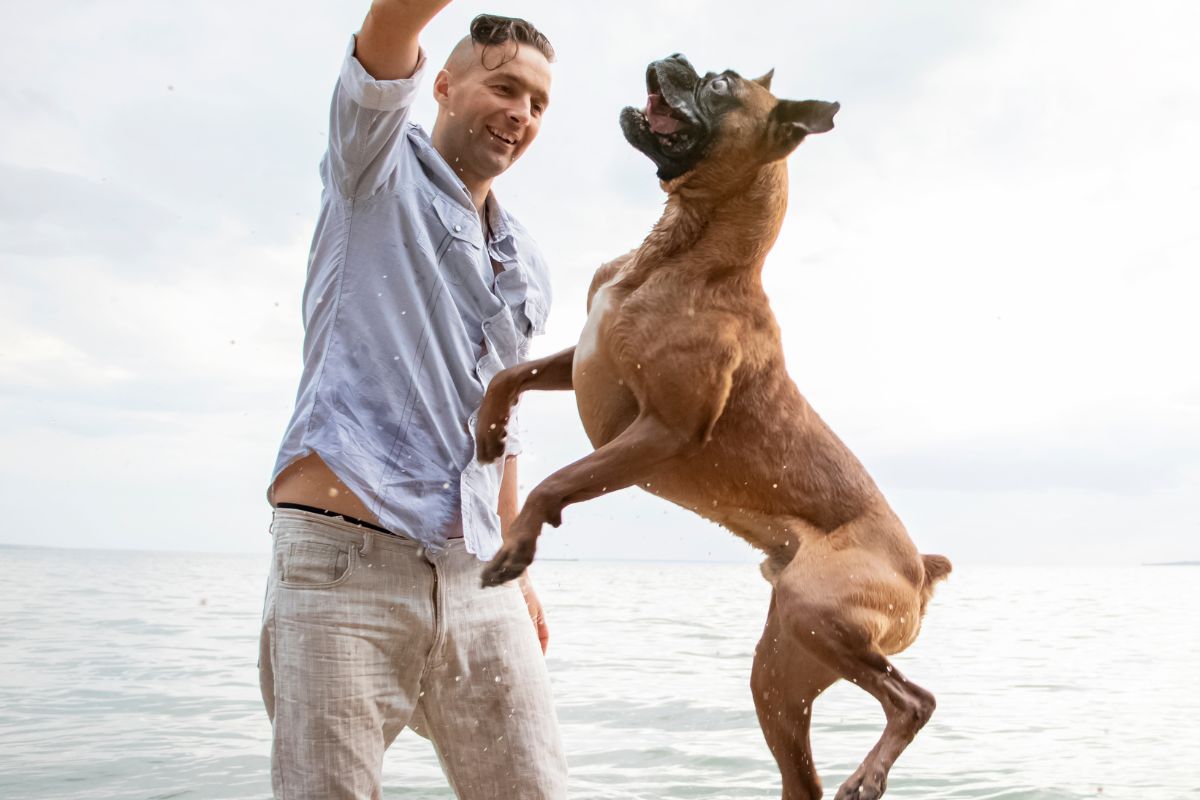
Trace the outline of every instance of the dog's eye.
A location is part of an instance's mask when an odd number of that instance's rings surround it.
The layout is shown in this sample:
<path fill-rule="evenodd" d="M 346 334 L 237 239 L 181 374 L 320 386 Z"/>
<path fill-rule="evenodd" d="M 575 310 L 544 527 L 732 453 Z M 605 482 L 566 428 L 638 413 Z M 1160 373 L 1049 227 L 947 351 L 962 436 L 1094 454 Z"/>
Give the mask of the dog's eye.
<path fill-rule="evenodd" d="M 710 85 L 711 90 L 718 94 L 727 94 L 729 90 L 729 84 L 727 78 L 721 77 L 713 81 Z"/>

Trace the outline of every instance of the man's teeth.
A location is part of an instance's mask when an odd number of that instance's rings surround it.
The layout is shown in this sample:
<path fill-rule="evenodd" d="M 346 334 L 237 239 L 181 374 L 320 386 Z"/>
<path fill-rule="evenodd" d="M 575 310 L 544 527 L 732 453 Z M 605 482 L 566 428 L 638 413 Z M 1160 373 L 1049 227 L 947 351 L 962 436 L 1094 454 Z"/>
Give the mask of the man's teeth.
<path fill-rule="evenodd" d="M 492 135 L 500 139 L 510 145 L 515 145 L 517 140 L 513 137 L 507 136 L 490 127 L 486 128 Z"/>

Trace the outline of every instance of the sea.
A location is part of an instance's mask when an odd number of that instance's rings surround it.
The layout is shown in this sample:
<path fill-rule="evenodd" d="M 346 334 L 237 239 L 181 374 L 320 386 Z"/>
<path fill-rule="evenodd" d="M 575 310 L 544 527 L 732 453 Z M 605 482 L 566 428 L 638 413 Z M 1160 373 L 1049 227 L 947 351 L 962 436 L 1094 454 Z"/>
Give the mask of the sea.
<path fill-rule="evenodd" d="M 904 673 L 937 695 L 938 710 L 892 770 L 886 797 L 932 800 L 1200 799 L 1200 566 L 965 566 L 939 586 L 917 644 L 893 660 Z M 261 701 L 255 663 L 268 556 L 0 547 L 0 778 L 0 799 L 240 800 L 270 798 L 270 727 Z M 779 798 L 779 774 L 759 730 L 748 686 L 753 649 L 764 622 L 770 590 L 753 564 L 539 561 L 532 572 L 552 626 L 548 657 L 570 769 L 571 799 Z M 837 683 L 814 703 L 812 737 L 815 760 L 830 799 L 880 736 L 884 715 L 876 702 L 853 684 Z M 387 754 L 384 765 L 385 798 L 452 798 L 429 742 L 406 730 Z"/>

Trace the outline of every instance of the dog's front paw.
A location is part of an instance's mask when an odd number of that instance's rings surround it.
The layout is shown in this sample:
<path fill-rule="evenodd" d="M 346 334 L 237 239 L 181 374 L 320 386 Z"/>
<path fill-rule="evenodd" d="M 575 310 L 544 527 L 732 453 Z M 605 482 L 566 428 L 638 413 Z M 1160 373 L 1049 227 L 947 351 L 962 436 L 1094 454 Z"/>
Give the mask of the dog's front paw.
<path fill-rule="evenodd" d="M 489 463 L 501 457 L 505 451 L 509 414 L 515 398 L 504 371 L 496 376 L 489 385 L 481 404 L 476 423 L 476 456 L 481 463 Z"/>
<path fill-rule="evenodd" d="M 502 418 L 497 421 L 487 421 L 481 412 L 476 433 L 476 451 L 477 459 L 482 463 L 489 463 L 501 457 L 505 453 L 507 434 L 507 418 Z"/>
<path fill-rule="evenodd" d="M 482 586 L 487 587 L 498 586 L 519 577 L 532 562 L 534 553 L 534 546 L 511 545 L 507 544 L 502 547 L 485 567 L 482 573 Z"/>

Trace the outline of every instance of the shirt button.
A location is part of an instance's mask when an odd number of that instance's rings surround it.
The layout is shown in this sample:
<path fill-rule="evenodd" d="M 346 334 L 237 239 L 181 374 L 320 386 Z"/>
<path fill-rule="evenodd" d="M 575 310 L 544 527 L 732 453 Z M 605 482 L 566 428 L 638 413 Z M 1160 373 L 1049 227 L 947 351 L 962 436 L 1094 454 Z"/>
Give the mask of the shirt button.
<path fill-rule="evenodd" d="M 461 232 L 461 226 L 456 224 L 455 226 L 454 224 L 454 231 L 457 232 Z"/>

